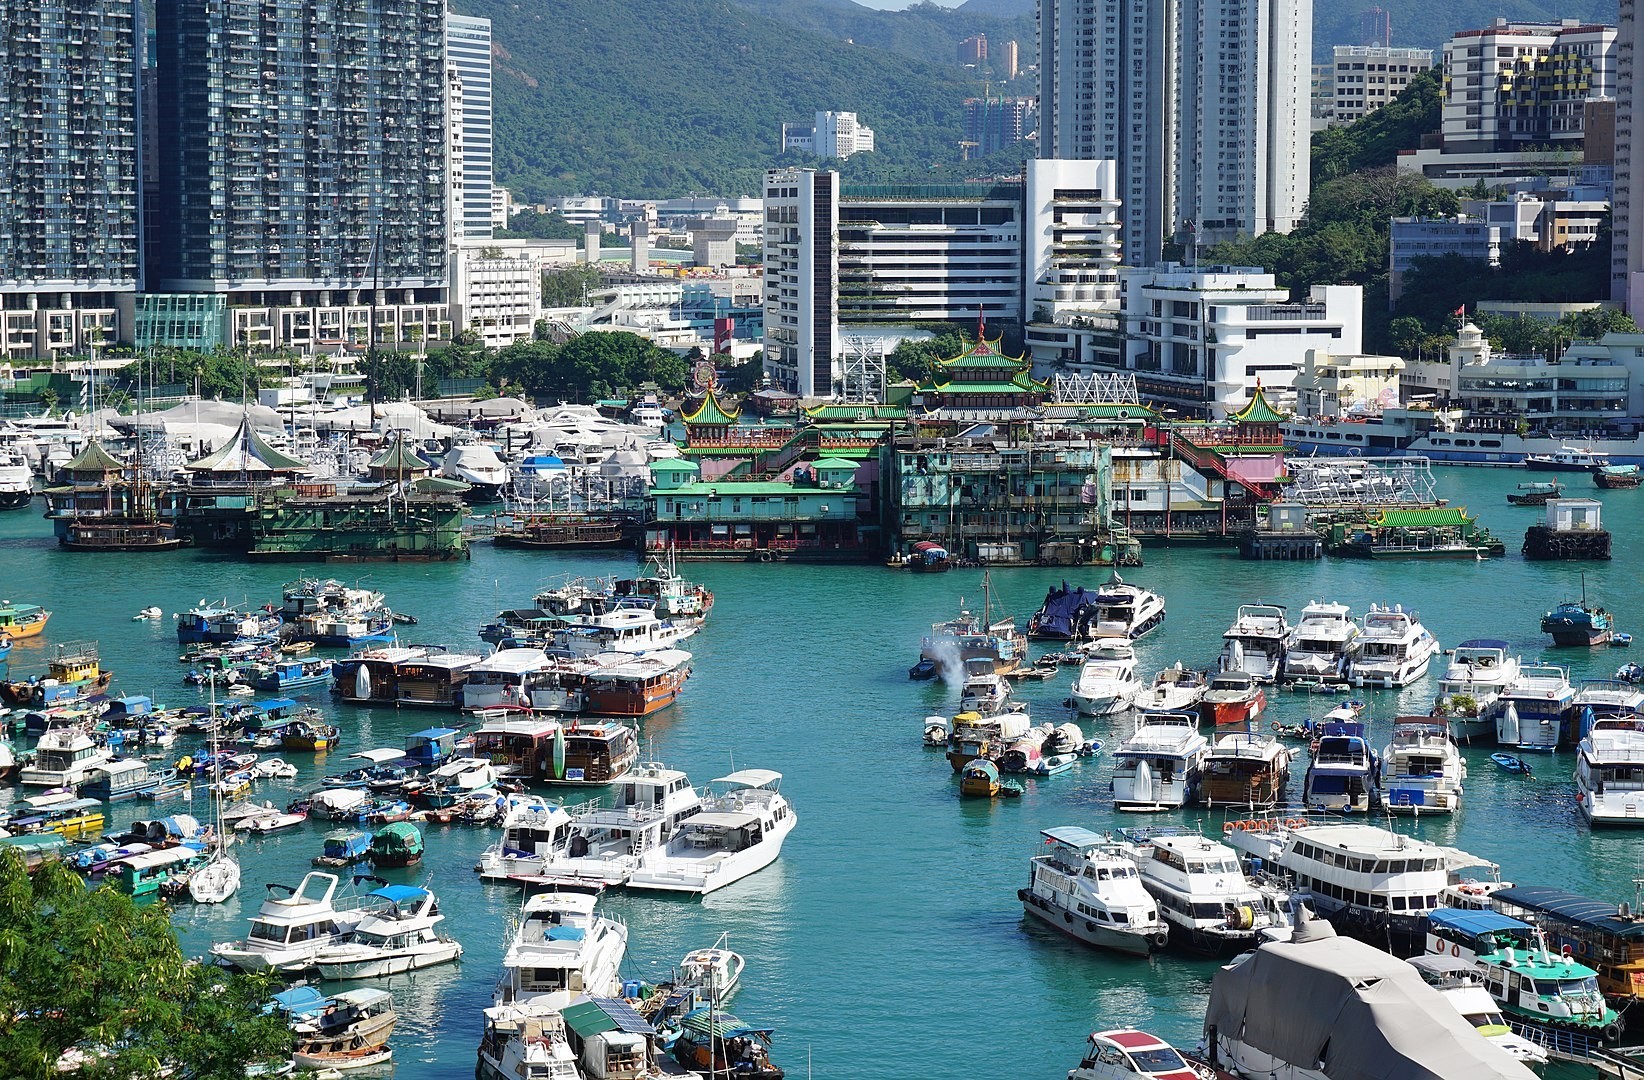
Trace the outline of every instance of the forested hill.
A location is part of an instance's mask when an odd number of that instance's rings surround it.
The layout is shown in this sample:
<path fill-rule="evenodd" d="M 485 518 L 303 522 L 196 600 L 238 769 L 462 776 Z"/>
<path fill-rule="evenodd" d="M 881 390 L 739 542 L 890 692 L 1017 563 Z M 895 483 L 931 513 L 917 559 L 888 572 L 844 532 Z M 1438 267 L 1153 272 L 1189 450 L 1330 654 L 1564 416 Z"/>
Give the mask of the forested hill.
<path fill-rule="evenodd" d="M 492 19 L 497 180 L 529 200 L 552 194 L 585 192 L 660 197 L 696 192 L 757 194 L 763 173 L 779 158 L 781 123 L 809 120 L 818 109 L 853 111 L 876 132 L 879 151 L 851 159 L 845 172 L 864 179 L 946 178 L 958 155 L 963 100 L 984 88 L 952 60 L 954 43 L 933 63 L 797 27 L 723 0 L 531 0 L 456 0 L 459 12 Z"/>

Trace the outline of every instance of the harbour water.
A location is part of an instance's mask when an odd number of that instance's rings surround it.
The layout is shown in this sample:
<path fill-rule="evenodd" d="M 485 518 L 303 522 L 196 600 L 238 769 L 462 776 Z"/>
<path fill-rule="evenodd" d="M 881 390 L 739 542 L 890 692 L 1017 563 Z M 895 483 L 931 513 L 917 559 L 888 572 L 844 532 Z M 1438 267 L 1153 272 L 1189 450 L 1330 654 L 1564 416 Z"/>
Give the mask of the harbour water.
<path fill-rule="evenodd" d="M 1188 1045 L 1196 1040 L 1214 965 L 1168 953 L 1141 960 L 1089 950 L 1025 920 L 1016 896 L 1044 828 L 1071 823 L 1097 829 L 1162 821 L 1198 823 L 1219 836 L 1223 814 L 1115 815 L 1108 802 L 1109 760 L 1088 760 L 1059 776 L 1029 781 L 1019 801 L 960 800 L 947 761 L 920 746 L 920 717 L 957 708 L 957 688 L 906 679 L 928 625 L 982 599 L 979 571 L 918 575 L 867 567 L 690 564 L 684 571 L 717 592 L 713 618 L 689 644 L 695 671 L 676 706 L 642 723 L 646 757 L 685 769 L 697 785 L 740 766 L 778 769 L 799 821 L 775 865 L 702 901 L 611 895 L 605 907 L 630 925 L 627 976 L 654 980 L 687 951 L 726 933 L 749 965 L 732 1011 L 776 1032 L 771 1058 L 795 1077 L 1060 1076 L 1078 1059 L 1089 1030 L 1133 1024 Z M 1125 575 L 1164 594 L 1169 618 L 1138 646 L 1143 678 L 1173 663 L 1212 666 L 1236 606 L 1260 599 L 1299 608 L 1313 598 L 1346 601 L 1361 615 L 1372 601 L 1413 607 L 1447 649 L 1469 637 L 1504 637 L 1526 661 L 1543 655 L 1572 667 L 1572 677 L 1606 677 L 1639 650 L 1550 651 L 1536 624 L 1556 600 L 1579 595 L 1584 567 L 1589 599 L 1617 613 L 1617 627 L 1644 636 L 1644 586 L 1635 570 L 1644 545 L 1644 491 L 1595 491 L 1616 541 L 1613 563 L 1527 563 L 1516 554 L 1523 532 L 1543 511 L 1505 505 L 1522 471 L 1443 469 L 1439 494 L 1466 507 L 1508 543 L 1508 558 L 1484 562 L 1242 563 L 1229 548 L 1148 547 L 1145 566 Z M 43 604 L 56 612 L 44 637 L 18 643 L 9 664 L 13 679 L 39 671 L 54 642 L 97 639 L 120 692 L 150 694 L 158 704 L 195 703 L 204 693 L 184 686 L 171 616 L 204 598 L 264 604 L 301 571 L 362 582 L 421 620 L 401 640 L 475 646 L 479 624 L 560 574 L 607 574 L 632 567 L 628 558 L 500 551 L 479 543 L 469 563 L 348 566 L 254 565 L 192 552 L 129 556 L 61 553 L 37 513 L 0 514 L 0 560 L 8 599 Z M 1395 826 L 1497 861 L 1510 881 L 1560 884 L 1608 901 L 1635 901 L 1641 833 L 1588 831 L 1574 807 L 1571 753 L 1537 760 L 1534 780 L 1499 772 L 1482 747 L 1469 749 L 1465 809 L 1453 819 L 1427 818 Z M 393 1075 L 407 1080 L 468 1075 L 518 893 L 479 882 L 471 867 L 493 832 L 430 824 L 424 865 L 383 876 L 432 886 L 466 951 L 461 963 L 389 981 L 402 1010 Z M 191 954 L 242 933 L 268 882 L 296 883 L 320 849 L 322 822 L 244 844 L 242 893 L 223 908 L 177 908 L 177 929 Z M 337 706 L 323 689 L 298 695 L 323 706 L 344 730 L 344 745 L 329 757 L 285 754 L 301 768 L 298 780 L 257 793 L 281 804 L 358 749 L 394 744 L 446 714 Z M 1106 573 L 1021 569 L 993 573 L 997 607 L 1024 620 L 1062 577 L 1092 585 Z M 1442 663 L 1404 692 L 1364 692 L 1378 748 L 1394 715 L 1427 711 Z M 1020 685 L 1038 720 L 1063 719 L 1073 668 L 1054 681 Z M 1263 720 L 1294 722 L 1330 708 L 1330 699 L 1279 690 Z M 1122 718 L 1085 722 L 1086 732 L 1112 744 Z M 167 612 L 161 623 L 131 622 L 132 614 L 153 603 Z M 156 813 L 148 804 L 120 804 L 115 821 Z"/>

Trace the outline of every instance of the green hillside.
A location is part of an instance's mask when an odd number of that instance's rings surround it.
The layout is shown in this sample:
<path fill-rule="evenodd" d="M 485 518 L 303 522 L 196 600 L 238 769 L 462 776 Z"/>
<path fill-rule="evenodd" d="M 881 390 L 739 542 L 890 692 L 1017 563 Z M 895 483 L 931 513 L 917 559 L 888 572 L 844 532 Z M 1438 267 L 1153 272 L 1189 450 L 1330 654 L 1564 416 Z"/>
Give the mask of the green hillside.
<path fill-rule="evenodd" d="M 819 109 L 855 111 L 876 133 L 879 152 L 851 159 L 844 172 L 879 179 L 922 177 L 953 168 L 962 124 L 962 100 L 982 90 L 954 63 L 929 63 L 793 26 L 723 0 L 560 0 L 552 5 L 520 5 L 494 0 L 457 0 L 457 10 L 493 21 L 497 180 L 527 199 L 578 192 L 664 197 L 696 192 L 756 194 L 764 170 L 778 160 L 781 123 L 807 120 Z"/>
<path fill-rule="evenodd" d="M 743 7 L 786 23 L 878 49 L 940 64 L 957 63 L 957 44 L 975 34 L 985 34 L 992 49 L 1012 39 L 1019 43 L 1019 63 L 1028 63 L 1035 49 L 1036 26 L 1032 7 L 1009 14 L 996 14 L 970 6 L 949 9 L 927 1 L 899 11 L 886 11 L 867 8 L 850 0 L 737 0 Z M 1036 93 L 1036 85 L 1025 85 L 1015 89 L 1025 95 Z M 1011 5 L 1017 0 L 994 0 Z"/>

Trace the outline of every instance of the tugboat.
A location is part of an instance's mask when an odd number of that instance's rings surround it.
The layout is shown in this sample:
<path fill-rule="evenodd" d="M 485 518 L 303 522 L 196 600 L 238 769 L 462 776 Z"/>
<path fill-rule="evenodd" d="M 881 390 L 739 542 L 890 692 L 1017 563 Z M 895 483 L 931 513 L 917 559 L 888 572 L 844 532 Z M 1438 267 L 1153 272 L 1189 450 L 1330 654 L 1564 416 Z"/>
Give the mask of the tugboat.
<path fill-rule="evenodd" d="M 1582 597 L 1580 601 L 1563 601 L 1543 616 L 1540 624 L 1541 632 L 1552 635 L 1554 646 L 1567 647 L 1592 647 L 1609 643 L 1613 632 L 1612 616 L 1603 608 L 1588 607 L 1585 589 L 1585 579 L 1582 575 Z"/>

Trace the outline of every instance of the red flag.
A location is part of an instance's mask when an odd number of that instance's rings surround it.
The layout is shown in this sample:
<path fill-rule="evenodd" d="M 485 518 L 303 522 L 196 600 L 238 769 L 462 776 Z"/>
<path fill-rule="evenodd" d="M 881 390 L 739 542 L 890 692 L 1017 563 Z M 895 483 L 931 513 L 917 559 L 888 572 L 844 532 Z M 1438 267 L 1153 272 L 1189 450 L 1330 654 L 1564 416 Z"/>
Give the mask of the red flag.
<path fill-rule="evenodd" d="M 1453 314 L 1456 318 L 1465 318 L 1465 303 L 1457 308 Z"/>

